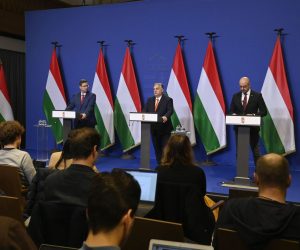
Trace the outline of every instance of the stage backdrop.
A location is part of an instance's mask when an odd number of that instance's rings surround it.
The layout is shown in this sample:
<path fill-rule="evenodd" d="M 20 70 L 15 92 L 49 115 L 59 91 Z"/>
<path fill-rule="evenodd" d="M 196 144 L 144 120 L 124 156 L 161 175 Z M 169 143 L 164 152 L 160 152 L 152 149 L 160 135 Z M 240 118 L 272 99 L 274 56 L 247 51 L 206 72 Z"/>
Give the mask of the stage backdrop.
<path fill-rule="evenodd" d="M 57 52 L 68 99 L 79 90 L 78 83 L 81 78 L 86 78 L 92 87 L 99 49 L 98 40 L 105 40 L 109 45 L 105 50 L 105 57 L 114 99 L 115 98 L 126 47 L 124 39 L 132 39 L 135 44 L 132 49 L 132 53 L 142 104 L 153 94 L 153 83 L 159 81 L 167 85 L 177 45 L 174 35 L 183 35 L 187 38 L 183 46 L 183 52 L 188 81 L 193 102 L 197 87 L 208 41 L 204 33 L 214 31 L 218 35 L 213 44 L 216 57 L 227 111 L 228 110 L 232 95 L 239 90 L 238 82 L 241 76 L 249 76 L 254 90 L 260 91 L 266 74 L 276 40 L 276 35 L 273 29 L 283 27 L 285 32 L 282 42 L 291 96 L 294 105 L 296 144 L 298 150 L 300 144 L 298 118 L 297 114 L 300 107 L 300 101 L 296 93 L 300 93 L 299 81 L 300 77 L 299 63 L 300 53 L 300 1 L 296 0 L 196 0 L 147 0 L 139 2 L 81 7 L 30 12 L 26 13 L 26 128 L 26 143 L 29 150 L 36 150 L 36 129 L 34 125 L 41 119 L 45 119 L 43 111 L 43 99 L 52 51 L 51 41 L 58 41 L 62 46 Z M 235 142 L 233 128 L 227 128 L 227 147 L 209 157 L 219 164 L 235 164 Z M 194 148 L 195 154 L 199 161 L 206 159 L 206 155 L 198 135 L 197 144 Z M 291 154 L 289 159 L 293 167 L 300 168 L 300 154 Z M 111 154 L 121 155 L 121 148 L 117 139 L 116 144 L 109 150 Z M 54 139 L 50 132 L 49 141 L 49 148 L 54 148 Z M 138 157 L 140 152 L 138 148 L 132 152 Z"/>

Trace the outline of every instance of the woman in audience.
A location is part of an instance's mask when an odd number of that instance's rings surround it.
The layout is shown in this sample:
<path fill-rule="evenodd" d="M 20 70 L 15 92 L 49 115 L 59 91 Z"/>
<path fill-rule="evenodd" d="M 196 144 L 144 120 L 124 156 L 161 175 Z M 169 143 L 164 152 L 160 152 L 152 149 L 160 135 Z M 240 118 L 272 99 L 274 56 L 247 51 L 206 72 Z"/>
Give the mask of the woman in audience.
<path fill-rule="evenodd" d="M 184 183 L 194 184 L 197 188 L 200 194 L 203 196 L 206 194 L 206 177 L 204 171 L 195 164 L 192 147 L 188 137 L 186 135 L 178 134 L 173 134 L 170 138 L 164 150 L 163 155 L 160 166 L 157 168 L 158 174 L 158 181 Z"/>
<path fill-rule="evenodd" d="M 48 166 L 53 169 L 53 168 L 60 169 L 64 169 L 68 167 L 72 164 L 73 161 L 72 156 L 70 150 L 70 142 L 68 138 L 64 143 L 62 151 L 52 153 L 50 158 Z"/>
<path fill-rule="evenodd" d="M 206 191 L 206 177 L 204 171 L 195 164 L 191 143 L 186 135 L 178 134 L 173 134 L 170 138 L 164 150 L 160 166 L 157 169 L 158 174 L 156 195 L 154 207 L 147 216 L 151 218 L 181 223 L 186 237 L 201 244 L 210 244 L 215 223 L 213 215 L 210 209 L 206 204 L 204 198 Z"/>
<path fill-rule="evenodd" d="M 25 130 L 23 126 L 19 122 L 15 121 L 8 121 L 0 123 L 0 145 L 2 145 L 2 149 L 0 151 L 0 165 L 8 165 L 13 166 L 18 168 L 21 178 L 22 189 L 27 188 L 30 184 L 32 180 L 36 173 L 31 157 L 28 153 L 19 149 L 21 144 L 21 137 Z"/>

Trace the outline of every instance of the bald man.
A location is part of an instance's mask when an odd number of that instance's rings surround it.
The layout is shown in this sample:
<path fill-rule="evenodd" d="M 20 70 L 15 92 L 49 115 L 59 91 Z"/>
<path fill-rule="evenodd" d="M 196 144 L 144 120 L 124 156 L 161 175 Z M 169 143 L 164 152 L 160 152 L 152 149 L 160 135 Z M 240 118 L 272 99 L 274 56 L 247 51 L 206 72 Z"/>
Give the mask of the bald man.
<path fill-rule="evenodd" d="M 291 204 L 286 203 L 286 196 L 287 190 L 291 183 L 291 177 L 289 171 L 289 165 L 287 160 L 283 156 L 272 153 L 263 156 L 258 159 L 254 178 L 259 190 L 258 197 L 254 197 L 234 199 L 227 201 L 219 216 L 216 226 L 216 228 L 223 228 L 232 229 L 238 231 L 239 235 L 242 239 L 249 247 L 249 249 L 264 249 L 264 246 L 272 239 L 282 239 L 280 238 L 300 241 L 300 208 Z M 213 244 L 215 248 L 213 249 L 218 249 L 217 240 L 214 238 Z"/>
<path fill-rule="evenodd" d="M 242 77 L 239 82 L 240 90 L 239 92 L 233 95 L 230 107 L 230 113 L 237 115 L 250 115 L 265 116 L 267 113 L 267 109 L 261 93 L 256 92 L 251 89 L 250 80 L 248 77 Z M 253 155 L 253 157 L 255 164 L 260 156 L 259 143 L 259 132 L 260 128 L 251 126 L 250 129 L 250 145 Z M 237 138 L 237 127 L 235 127 L 236 137 Z"/>

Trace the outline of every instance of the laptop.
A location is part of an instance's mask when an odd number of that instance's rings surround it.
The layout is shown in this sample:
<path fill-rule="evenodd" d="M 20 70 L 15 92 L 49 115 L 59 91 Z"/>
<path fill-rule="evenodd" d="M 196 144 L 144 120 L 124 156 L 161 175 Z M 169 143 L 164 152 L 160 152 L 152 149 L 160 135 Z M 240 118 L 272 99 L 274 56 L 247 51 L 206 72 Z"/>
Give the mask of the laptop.
<path fill-rule="evenodd" d="M 212 250 L 214 249 L 212 246 L 196 244 L 179 242 L 162 240 L 152 239 L 151 240 L 149 246 L 149 250 Z"/>
<path fill-rule="evenodd" d="M 154 203 L 155 199 L 157 180 L 157 173 L 158 172 L 149 170 L 133 169 L 124 169 L 127 173 L 131 174 L 138 182 L 141 188 L 141 199 L 140 197 L 141 202 L 146 203 Z"/>
<path fill-rule="evenodd" d="M 157 220 L 139 217 L 135 217 L 135 220 L 132 229 L 131 233 L 128 238 L 122 250 L 148 250 L 149 244 L 151 239 L 158 239 L 182 242 L 184 241 L 184 234 L 182 224 L 176 223 Z"/>

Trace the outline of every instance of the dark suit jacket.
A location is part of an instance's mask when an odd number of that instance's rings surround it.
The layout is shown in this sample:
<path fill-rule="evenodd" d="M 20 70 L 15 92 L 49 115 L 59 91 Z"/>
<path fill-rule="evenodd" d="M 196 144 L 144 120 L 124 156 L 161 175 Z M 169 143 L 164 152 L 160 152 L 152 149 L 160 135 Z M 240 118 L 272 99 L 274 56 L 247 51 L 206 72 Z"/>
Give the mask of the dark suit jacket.
<path fill-rule="evenodd" d="M 81 93 L 79 92 L 73 96 L 68 106 L 67 106 L 66 110 L 71 110 L 76 111 L 77 115 L 81 114 L 79 113 L 84 113 L 87 115 L 86 120 L 86 125 L 92 127 L 96 125 L 96 120 L 94 112 L 94 110 L 96 99 L 96 95 L 90 92 L 87 92 L 85 97 L 84 100 L 83 104 L 81 104 Z M 75 126 L 76 128 L 76 123 Z"/>
<path fill-rule="evenodd" d="M 183 166 L 179 164 L 175 164 L 170 167 L 165 167 L 161 166 L 156 169 L 158 173 L 158 182 L 166 182 L 179 183 L 186 184 L 187 183 L 196 187 L 201 196 L 205 196 L 206 194 L 206 177 L 204 172 L 201 168 L 194 166 Z"/>
<path fill-rule="evenodd" d="M 243 93 L 239 92 L 233 95 L 230 107 L 230 110 L 231 114 L 244 115 L 250 114 L 254 115 L 263 116 L 267 115 L 267 109 L 261 93 L 256 92 L 252 90 L 251 90 L 247 105 L 245 111 L 243 109 L 241 98 L 242 98 L 242 94 Z M 260 129 L 259 127 L 251 127 L 250 129 L 251 133 L 255 133 L 257 137 Z M 235 130 L 237 131 L 237 126 L 235 126 Z"/>
<path fill-rule="evenodd" d="M 82 165 L 76 164 L 72 164 L 69 168 L 52 173 L 45 181 L 44 188 L 44 193 L 45 201 L 48 201 L 62 203 L 75 205 L 87 207 L 88 194 L 90 190 L 92 179 L 96 174 L 90 167 Z"/>
<path fill-rule="evenodd" d="M 173 99 L 169 97 L 166 95 L 162 95 L 161 99 L 159 103 L 156 111 L 154 111 L 155 107 L 155 96 L 149 98 L 143 110 L 143 112 L 153 113 L 157 113 L 160 119 L 162 116 L 166 116 L 169 120 L 165 123 L 160 122 L 151 124 L 151 131 L 156 133 L 157 134 L 165 134 L 170 133 L 173 129 L 172 123 L 170 118 L 173 113 Z"/>
<path fill-rule="evenodd" d="M 241 98 L 242 94 L 243 93 L 239 92 L 233 95 L 230 107 L 230 112 L 239 115 L 253 114 L 261 116 L 265 116 L 267 113 L 267 109 L 265 103 L 261 94 L 252 90 L 251 91 L 245 111 L 243 109 Z"/>
<path fill-rule="evenodd" d="M 210 209 L 205 205 L 204 196 L 206 192 L 206 178 L 203 170 L 195 166 L 183 166 L 179 164 L 175 164 L 169 167 L 157 167 L 158 177 L 156 195 L 154 207 L 147 215 L 147 217 L 168 221 L 182 223 L 184 232 L 186 237 L 201 244 L 210 244 L 215 223 L 213 215 Z"/>

